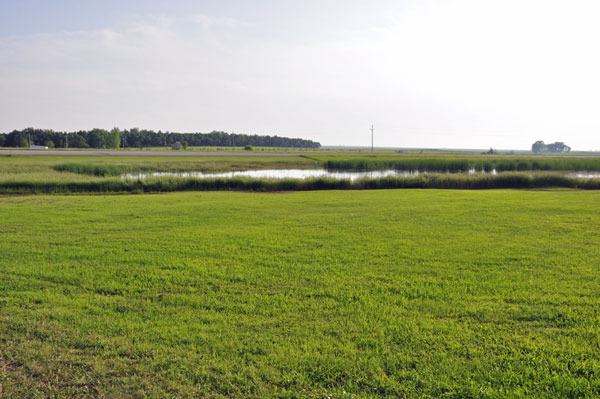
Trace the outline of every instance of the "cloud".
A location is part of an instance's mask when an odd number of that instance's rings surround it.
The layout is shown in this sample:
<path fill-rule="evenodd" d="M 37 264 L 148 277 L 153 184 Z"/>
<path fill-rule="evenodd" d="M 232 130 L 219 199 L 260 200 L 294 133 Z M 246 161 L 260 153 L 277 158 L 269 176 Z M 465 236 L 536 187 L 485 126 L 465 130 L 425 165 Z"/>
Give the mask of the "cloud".
<path fill-rule="evenodd" d="M 228 29 L 233 29 L 246 28 L 252 26 L 250 22 L 238 20 L 238 19 L 226 17 L 219 17 L 200 14 L 195 15 L 191 16 L 191 20 L 200 25 L 203 29 L 208 30 L 223 28 Z"/>
<path fill-rule="evenodd" d="M 123 25 L 94 30 L 68 31 L 0 38 L 0 117 L 2 131 L 31 125 L 61 129 L 122 126 L 187 131 L 220 129 L 269 134 L 299 135 L 329 143 L 361 144 L 371 123 L 376 123 L 380 144 L 413 146 L 508 147 L 527 148 L 534 139 L 565 141 L 574 146 L 591 141 L 589 133 L 600 127 L 595 110 L 599 108 L 600 56 L 592 50 L 600 29 L 593 20 L 593 4 L 564 8 L 561 3 L 528 1 L 495 3 L 459 0 L 452 2 L 414 2 L 396 18 L 383 18 L 381 23 L 335 25 L 335 19 L 327 19 L 328 26 L 311 26 L 312 34 L 302 41 L 310 20 L 284 15 L 276 22 L 196 14 L 185 17 L 159 16 L 139 17 Z M 564 135 L 571 130 L 579 130 L 571 141 Z"/>

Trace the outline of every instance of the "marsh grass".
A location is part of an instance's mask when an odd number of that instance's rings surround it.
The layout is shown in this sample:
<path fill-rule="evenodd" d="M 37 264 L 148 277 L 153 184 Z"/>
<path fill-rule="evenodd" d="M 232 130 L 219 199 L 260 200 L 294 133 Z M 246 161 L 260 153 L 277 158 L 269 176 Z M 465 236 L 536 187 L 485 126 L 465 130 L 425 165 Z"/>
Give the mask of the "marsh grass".
<path fill-rule="evenodd" d="M 578 179 L 558 173 L 547 173 L 548 169 L 596 171 L 600 159 L 559 157 L 517 158 L 380 156 L 320 156 L 304 155 L 296 157 L 232 157 L 206 156 L 201 157 L 133 156 L 83 156 L 79 157 L 57 156 L 0 156 L 0 194 L 56 193 L 126 193 L 192 191 L 214 191 L 225 190 L 270 192 L 278 191 L 342 190 L 420 188 L 484 189 L 507 188 L 539 188 L 556 187 L 586 189 L 598 189 L 600 179 Z M 507 172 L 496 175 L 484 174 L 423 174 L 411 177 L 368 178 L 352 181 L 329 178 L 295 179 L 217 178 L 155 177 L 144 179 L 121 179 L 116 177 L 126 173 L 169 172 L 198 171 L 208 173 L 212 172 L 257 169 L 313 168 L 315 160 L 331 169 L 370 170 L 374 169 L 421 170 L 431 169 L 457 172 L 475 168 L 486 170 L 495 169 L 499 171 L 509 169 L 541 171 L 532 173 Z"/>
<path fill-rule="evenodd" d="M 520 158 L 454 157 L 404 157 L 400 158 L 382 157 L 339 157 L 332 159 L 325 159 L 325 167 L 330 170 L 343 170 L 366 171 L 389 169 L 402 171 L 415 170 L 426 172 L 465 172 L 471 170 L 490 172 L 494 169 L 498 172 L 537 171 L 600 171 L 600 158 L 576 158 L 570 157 L 544 158 L 536 157 Z"/>
<path fill-rule="evenodd" d="M 129 171 L 123 166 L 111 165 L 96 165 L 89 163 L 65 163 L 52 166 L 52 170 L 53 169 L 60 172 L 67 172 L 87 175 L 100 177 L 115 176 L 119 176 Z"/>
<path fill-rule="evenodd" d="M 328 178 L 294 179 L 264 179 L 243 177 L 223 178 L 157 177 L 142 179 L 131 179 L 109 178 L 79 181 L 8 180 L 0 181 L 0 194 L 68 193 L 142 193 L 188 191 L 249 191 L 266 192 L 289 191 L 340 190 L 403 189 L 417 188 L 424 189 L 494 189 L 509 188 L 524 189 L 552 187 L 595 190 L 600 189 L 600 179 L 588 179 L 574 178 L 563 175 L 541 174 L 504 173 L 495 175 L 436 174 L 405 177 L 364 178 L 356 180 Z"/>

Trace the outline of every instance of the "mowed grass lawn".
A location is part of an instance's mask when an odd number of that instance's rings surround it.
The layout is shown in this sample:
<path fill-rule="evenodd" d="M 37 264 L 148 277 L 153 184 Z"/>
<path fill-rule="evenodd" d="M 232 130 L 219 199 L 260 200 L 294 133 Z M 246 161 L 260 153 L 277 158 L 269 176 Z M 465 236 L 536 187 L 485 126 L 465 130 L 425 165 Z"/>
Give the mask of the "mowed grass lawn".
<path fill-rule="evenodd" d="M 237 398 L 537 398 L 593 398 L 600 394 L 600 192 L 522 191 L 381 190 L 377 191 L 335 191 L 271 194 L 229 192 L 96 196 L 20 196 L 0 198 L 0 379 L 4 397 L 49 397 L 149 398 L 178 397 Z"/>

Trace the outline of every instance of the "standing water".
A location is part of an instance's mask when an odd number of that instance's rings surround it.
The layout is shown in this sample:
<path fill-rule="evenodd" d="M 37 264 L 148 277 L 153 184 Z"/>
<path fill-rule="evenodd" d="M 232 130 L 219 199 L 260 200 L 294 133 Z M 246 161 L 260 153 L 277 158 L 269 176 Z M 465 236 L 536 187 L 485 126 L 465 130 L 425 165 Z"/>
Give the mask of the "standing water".
<path fill-rule="evenodd" d="M 252 170 L 229 172 L 214 173 L 192 172 L 164 172 L 134 173 L 122 175 L 121 178 L 128 179 L 141 179 L 153 177 L 183 177 L 206 178 L 233 178 L 237 177 L 266 178 L 283 179 L 287 178 L 296 179 L 321 178 L 324 177 L 329 178 L 355 180 L 363 178 L 403 177 L 411 177 L 418 176 L 423 173 L 417 170 L 411 171 L 381 170 L 377 171 L 357 172 L 346 172 L 330 171 L 323 169 L 265 169 L 263 170 Z M 471 169 L 468 174 L 483 173 Z M 445 173 L 443 172 L 429 172 L 432 173 Z M 491 174 L 497 174 L 493 170 Z"/>
<path fill-rule="evenodd" d="M 587 173 L 576 173 L 569 175 L 572 177 L 582 178 L 589 179 L 593 179 L 600 178 L 600 173 L 589 173 L 585 172 Z"/>

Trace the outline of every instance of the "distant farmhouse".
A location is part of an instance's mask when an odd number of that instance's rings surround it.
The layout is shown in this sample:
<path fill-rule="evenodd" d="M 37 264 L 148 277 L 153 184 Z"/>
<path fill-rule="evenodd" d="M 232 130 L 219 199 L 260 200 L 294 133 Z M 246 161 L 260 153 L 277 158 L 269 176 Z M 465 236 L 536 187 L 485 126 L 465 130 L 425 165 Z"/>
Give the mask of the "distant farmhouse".
<path fill-rule="evenodd" d="M 536 141 L 532 146 L 532 152 L 537 153 L 551 152 L 554 153 L 566 152 L 570 152 L 571 148 L 562 142 L 557 142 L 550 144 L 545 144 L 544 141 Z"/>

